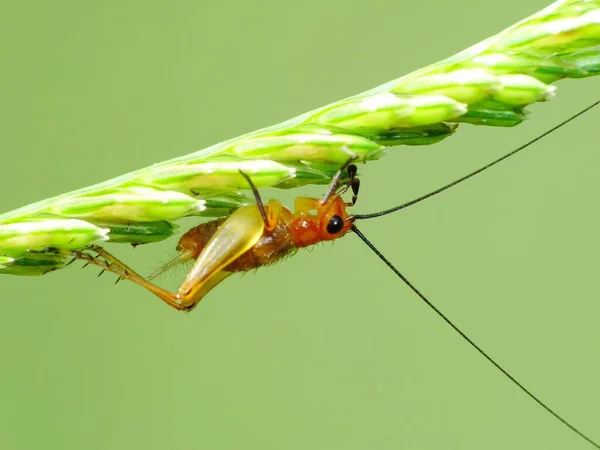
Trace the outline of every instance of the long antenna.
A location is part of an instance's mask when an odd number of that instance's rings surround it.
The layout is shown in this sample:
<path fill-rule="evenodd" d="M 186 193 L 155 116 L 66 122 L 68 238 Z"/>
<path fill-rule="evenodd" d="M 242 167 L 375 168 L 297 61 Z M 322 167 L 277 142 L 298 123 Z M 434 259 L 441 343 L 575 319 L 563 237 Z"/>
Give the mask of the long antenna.
<path fill-rule="evenodd" d="M 411 290 L 430 308 L 467 342 L 527 395 L 562 423 L 578 435 L 596 448 L 600 450 L 600 445 L 594 441 L 572 425 L 532 393 L 522 384 L 490 356 L 469 337 L 429 300 L 377 249 L 355 225 L 352 225 L 352 231 L 382 260 Z"/>
<path fill-rule="evenodd" d="M 456 180 L 426 194 L 401 205 L 382 211 L 376 213 L 366 214 L 356 214 L 352 216 L 356 219 L 366 219 L 378 217 L 386 215 L 408 207 L 421 202 L 453 187 L 475 176 L 518 153 L 562 127 L 582 115 L 596 106 L 600 104 L 600 99 L 584 109 L 533 139 L 493 161 L 475 170 Z"/>

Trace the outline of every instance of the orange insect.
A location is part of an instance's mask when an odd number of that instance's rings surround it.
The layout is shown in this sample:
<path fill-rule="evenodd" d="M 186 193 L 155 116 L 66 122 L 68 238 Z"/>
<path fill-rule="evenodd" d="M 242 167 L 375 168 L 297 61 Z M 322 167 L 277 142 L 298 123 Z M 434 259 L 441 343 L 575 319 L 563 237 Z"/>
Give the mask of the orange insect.
<path fill-rule="evenodd" d="M 195 260 L 194 264 L 176 293 L 169 292 L 139 275 L 101 247 L 95 246 L 89 248 L 105 259 L 107 263 L 93 258 L 82 252 L 75 252 L 76 257 L 100 266 L 151 291 L 173 308 L 189 311 L 194 308 L 210 290 L 232 273 L 247 271 L 272 264 L 302 248 L 314 245 L 320 242 L 339 238 L 345 235 L 352 227 L 354 216 L 348 214 L 345 207 L 355 204 L 360 184 L 356 177 L 357 167 L 349 160 L 335 175 L 324 198 L 320 199 L 300 197 L 295 200 L 294 213 L 275 200 L 271 200 L 265 207 L 258 191 L 247 174 L 239 172 L 248 182 L 254 194 L 257 205 L 240 207 L 228 217 L 215 220 L 195 226 L 182 236 L 177 247 L 180 255 L 157 271 L 150 279 L 181 262 Z M 346 203 L 340 196 L 351 188 L 353 192 L 352 202 Z M 346 169 L 349 180 L 344 184 L 339 183 Z"/>
<path fill-rule="evenodd" d="M 210 290 L 232 273 L 246 271 L 275 263 L 300 248 L 310 246 L 323 241 L 338 239 L 352 230 L 417 296 L 468 343 L 529 397 L 566 426 L 594 447 L 600 450 L 600 445 L 578 429 L 542 401 L 499 364 L 456 325 L 387 260 L 354 225 L 355 220 L 377 217 L 400 210 L 434 196 L 482 172 L 521 151 L 600 103 L 599 101 L 534 139 L 486 165 L 440 188 L 402 205 L 375 214 L 353 215 L 347 214 L 346 207 L 355 205 L 360 184 L 356 177 L 357 169 L 351 159 L 336 173 L 323 200 L 301 197 L 296 200 L 294 213 L 283 207 L 278 201 L 272 200 L 265 207 L 257 190 L 248 176 L 241 172 L 254 193 L 257 205 L 240 207 L 227 218 L 218 219 L 196 226 L 182 236 L 177 247 L 181 254 L 157 271 L 150 279 L 180 262 L 194 259 L 195 263 L 176 293 L 170 292 L 143 278 L 100 246 L 94 245 L 86 249 L 94 252 L 105 260 L 93 257 L 84 251 L 72 252 L 76 259 L 81 259 L 110 271 L 151 291 L 171 306 L 179 310 L 192 310 Z M 354 192 L 351 202 L 345 203 L 341 196 L 350 189 Z M 340 182 L 345 170 L 348 180 L 344 183 Z"/>

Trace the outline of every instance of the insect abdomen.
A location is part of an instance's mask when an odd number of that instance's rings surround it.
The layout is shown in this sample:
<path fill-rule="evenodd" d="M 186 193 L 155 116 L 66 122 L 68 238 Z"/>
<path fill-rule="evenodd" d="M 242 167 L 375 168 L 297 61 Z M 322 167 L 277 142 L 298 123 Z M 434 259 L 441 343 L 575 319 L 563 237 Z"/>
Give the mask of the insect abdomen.
<path fill-rule="evenodd" d="M 243 254 L 225 268 L 225 270 L 233 272 L 246 271 L 275 263 L 294 252 L 297 248 L 290 234 L 287 223 L 280 221 L 272 232 L 265 231 L 255 246 Z"/>

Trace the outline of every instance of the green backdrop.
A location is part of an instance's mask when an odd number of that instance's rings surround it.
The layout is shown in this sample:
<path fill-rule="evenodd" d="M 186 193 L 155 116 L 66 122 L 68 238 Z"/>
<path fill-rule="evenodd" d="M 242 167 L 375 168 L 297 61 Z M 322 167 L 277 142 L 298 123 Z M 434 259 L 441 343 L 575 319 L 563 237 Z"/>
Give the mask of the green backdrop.
<path fill-rule="evenodd" d="M 96 279 L 97 269 L 74 267 L 39 278 L 0 277 L 0 449 L 40 449 L 324 449 L 587 449 L 584 443 L 515 388 L 417 300 L 354 235 L 333 244 L 322 245 L 271 268 L 226 280 L 190 314 L 177 313 L 137 286 L 124 283 L 114 286 L 111 274 Z M 547 5 L 544 0 L 399 2 L 390 0 L 273 2 L 159 1 L 18 1 L 0 7 L 0 93 L 1 212 L 213 144 L 367 89 L 459 51 Z M 361 224 L 363 232 L 460 326 L 545 401 L 596 439 L 600 439 L 599 287 L 596 281 L 600 250 L 598 200 L 600 155 L 596 135 L 600 111 L 593 112 L 498 167 L 434 199 L 403 212 Z M 354 211 L 368 213 L 406 201 L 455 178 L 526 141 L 599 97 L 598 79 L 560 82 L 556 100 L 530 108 L 534 113 L 526 123 L 514 129 L 491 129 L 462 125 L 457 135 L 435 146 L 392 148 L 385 159 L 362 168 L 362 193 Z M 173 256 L 176 238 L 149 248 L 110 247 L 122 258 L 145 274 Z M 321 195 L 322 187 L 290 192 L 271 190 L 263 193 L 291 204 L 295 195 Z M 174 288 L 178 276 L 164 280 Z"/>

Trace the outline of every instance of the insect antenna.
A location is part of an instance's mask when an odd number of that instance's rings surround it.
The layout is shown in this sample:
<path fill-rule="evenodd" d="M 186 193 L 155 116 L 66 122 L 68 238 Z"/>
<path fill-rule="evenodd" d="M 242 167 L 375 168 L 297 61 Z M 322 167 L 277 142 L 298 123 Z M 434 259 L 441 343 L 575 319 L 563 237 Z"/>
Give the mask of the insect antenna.
<path fill-rule="evenodd" d="M 385 263 L 414 293 L 431 309 L 470 345 L 527 395 L 562 423 L 594 447 L 600 450 L 600 444 L 594 441 L 579 430 L 537 397 L 506 370 L 478 345 L 456 325 L 439 309 L 386 258 L 366 237 L 355 225 L 352 225 L 352 231 Z"/>
<path fill-rule="evenodd" d="M 467 174 L 460 178 L 441 187 L 410 201 L 395 207 L 375 213 L 365 214 L 353 214 L 354 219 L 368 219 L 383 216 L 401 210 L 435 196 L 473 177 L 492 167 L 518 153 L 579 117 L 600 104 L 600 100 L 597 101 L 543 133 L 508 153 L 485 165 Z"/>

